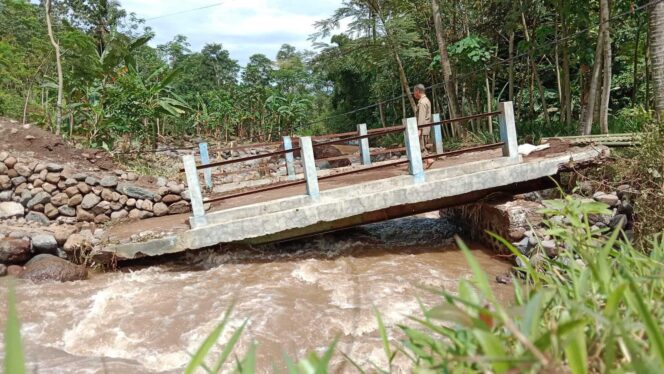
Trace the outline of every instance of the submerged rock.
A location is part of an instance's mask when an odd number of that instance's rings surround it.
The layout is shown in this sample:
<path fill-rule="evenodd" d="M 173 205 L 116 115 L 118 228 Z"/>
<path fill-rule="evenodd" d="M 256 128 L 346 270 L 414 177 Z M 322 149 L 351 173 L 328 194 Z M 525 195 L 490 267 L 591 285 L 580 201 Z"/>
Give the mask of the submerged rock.
<path fill-rule="evenodd" d="M 81 265 L 77 265 L 55 256 L 48 254 L 42 254 L 34 257 L 25 265 L 25 270 L 21 273 L 20 278 L 35 281 L 55 281 L 66 282 L 87 279 L 88 275 L 87 269 Z"/>

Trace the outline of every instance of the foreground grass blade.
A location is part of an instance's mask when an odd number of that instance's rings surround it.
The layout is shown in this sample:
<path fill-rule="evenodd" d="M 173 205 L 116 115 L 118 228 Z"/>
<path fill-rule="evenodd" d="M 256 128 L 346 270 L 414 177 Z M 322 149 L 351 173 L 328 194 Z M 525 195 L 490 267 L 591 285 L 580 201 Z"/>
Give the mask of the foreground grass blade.
<path fill-rule="evenodd" d="M 642 295 L 633 279 L 630 279 L 630 285 L 629 285 L 632 302 L 630 303 L 640 316 L 646 328 L 646 332 L 652 345 L 652 350 L 658 359 L 660 364 L 664 366 L 664 335 L 661 330 L 658 323 L 654 320 L 653 315 L 648 308 L 644 300 Z"/>
<path fill-rule="evenodd" d="M 15 294 L 13 285 L 10 285 L 8 294 L 7 307 L 8 308 L 7 323 L 5 331 L 5 355 L 4 359 L 5 369 L 4 373 L 21 374 L 25 374 L 26 373 L 24 356 L 20 332 L 20 324 L 16 308 Z"/>
<path fill-rule="evenodd" d="M 377 321 L 382 343 L 386 356 L 388 360 L 388 364 L 391 365 L 393 359 L 393 355 L 390 347 L 387 333 L 379 311 L 374 306 L 374 311 Z"/>
<path fill-rule="evenodd" d="M 335 339 L 328 349 L 325 352 L 319 361 L 316 370 L 316 374 L 324 374 L 328 372 L 329 364 L 331 360 L 338 342 L 338 338 Z"/>
<path fill-rule="evenodd" d="M 587 353 L 586 340 L 582 325 L 574 330 L 570 335 L 570 339 L 568 343 L 564 348 L 568 364 L 573 374 L 587 374 Z"/>
<path fill-rule="evenodd" d="M 508 357 L 503 347 L 503 344 L 497 336 L 490 332 L 479 330 L 475 330 L 474 334 L 478 340 L 486 357 Z M 506 372 L 509 368 L 509 363 L 498 361 L 494 361 L 492 364 L 493 371 L 498 374 Z"/>
<path fill-rule="evenodd" d="M 251 374 L 255 373 L 256 367 L 256 343 L 252 343 L 244 359 L 240 362 L 238 362 L 238 372 L 244 374 Z"/>
<path fill-rule="evenodd" d="M 212 373 L 216 373 L 220 372 L 221 368 L 228 358 L 233 350 L 245 328 L 248 321 L 247 318 L 242 325 L 235 332 L 229 341 L 225 345 L 224 349 L 220 357 L 219 357 L 212 370 Z"/>
<path fill-rule="evenodd" d="M 203 343 L 192 357 L 184 372 L 186 374 L 193 374 L 197 368 L 203 364 L 206 357 L 211 348 L 216 344 L 227 323 L 229 319 L 234 306 L 235 305 L 231 304 L 225 313 L 222 321 L 208 336 Z"/>
<path fill-rule="evenodd" d="M 475 259 L 467 246 L 461 239 L 459 236 L 455 236 L 455 240 L 458 246 L 463 253 L 467 262 L 471 268 L 474 276 L 475 281 L 477 282 L 477 286 L 482 292 L 486 298 L 493 302 L 495 298 L 491 289 L 489 285 L 489 282 L 486 274 L 481 268 Z"/>

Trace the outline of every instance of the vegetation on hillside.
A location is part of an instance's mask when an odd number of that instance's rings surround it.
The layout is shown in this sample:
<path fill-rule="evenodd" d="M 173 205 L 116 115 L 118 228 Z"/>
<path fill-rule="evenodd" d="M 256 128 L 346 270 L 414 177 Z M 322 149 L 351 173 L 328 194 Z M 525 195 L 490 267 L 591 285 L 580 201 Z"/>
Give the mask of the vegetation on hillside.
<path fill-rule="evenodd" d="M 514 100 L 520 131 L 551 135 L 583 132 L 594 131 L 637 131 L 653 109 L 664 110 L 664 57 L 664 2 L 645 0 L 580 0 L 460 1 L 441 3 L 437 0 L 346 0 L 330 18 L 317 23 L 316 52 L 298 50 L 285 44 L 275 56 L 253 55 L 242 68 L 223 46 L 223 40 L 212 42 L 193 52 L 186 36 L 179 35 L 164 45 L 150 46 L 154 32 L 135 14 L 127 14 L 115 0 L 49 0 L 36 3 L 25 0 L 0 0 L 0 115 L 43 124 L 54 131 L 79 138 L 94 146 L 109 146 L 124 136 L 146 146 L 154 145 L 160 136 L 188 134 L 223 140 L 235 139 L 269 141 L 281 134 L 347 131 L 366 121 L 371 127 L 389 126 L 412 114 L 414 104 L 409 87 L 420 82 L 432 87 L 429 92 L 435 111 L 451 118 L 495 109 L 499 101 Z M 485 119 L 462 125 L 478 132 L 494 131 Z M 336 27 L 342 20 L 351 21 L 343 34 Z M 462 130 L 458 125 L 447 136 Z"/>

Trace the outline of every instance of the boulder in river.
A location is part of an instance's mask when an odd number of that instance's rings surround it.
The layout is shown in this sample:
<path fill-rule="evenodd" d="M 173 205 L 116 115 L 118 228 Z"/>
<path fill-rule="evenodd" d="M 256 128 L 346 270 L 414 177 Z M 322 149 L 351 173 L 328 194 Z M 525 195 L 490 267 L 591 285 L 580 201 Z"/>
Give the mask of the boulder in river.
<path fill-rule="evenodd" d="M 25 266 L 25 270 L 21 273 L 20 278 L 27 279 L 34 281 L 53 281 L 66 282 L 87 279 L 88 275 L 87 269 L 81 265 L 77 265 L 55 256 L 48 254 L 40 254 L 31 259 Z"/>
<path fill-rule="evenodd" d="M 56 254 L 57 252 L 58 244 L 56 239 L 53 235 L 49 234 L 36 234 L 31 237 L 32 244 L 32 248 L 35 253 L 45 253 Z"/>
<path fill-rule="evenodd" d="M 30 257 L 30 240 L 8 238 L 0 239 L 0 262 L 5 263 L 19 263 L 27 261 Z"/>

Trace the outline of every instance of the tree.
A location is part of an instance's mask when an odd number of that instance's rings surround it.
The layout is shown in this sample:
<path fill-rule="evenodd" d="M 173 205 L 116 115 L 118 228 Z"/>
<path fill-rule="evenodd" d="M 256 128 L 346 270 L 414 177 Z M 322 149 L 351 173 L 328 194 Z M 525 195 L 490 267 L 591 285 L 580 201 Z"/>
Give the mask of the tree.
<path fill-rule="evenodd" d="M 213 80 L 217 87 L 228 86 L 233 85 L 237 83 L 237 78 L 240 68 L 236 60 L 231 59 L 228 51 L 223 48 L 222 44 L 216 43 L 212 43 L 210 44 L 206 44 L 201 51 L 202 59 L 202 64 L 200 72 L 204 74 L 201 78 L 204 76 L 215 78 Z"/>
<path fill-rule="evenodd" d="M 53 46 L 56 60 L 57 74 L 58 79 L 57 88 L 56 127 L 56 135 L 59 135 L 61 130 L 62 116 L 63 93 L 64 87 L 60 47 L 54 36 L 51 19 L 51 0 L 45 0 L 45 12 L 48 31 L 49 38 Z"/>
<path fill-rule="evenodd" d="M 251 56 L 243 72 L 242 77 L 243 84 L 244 83 L 257 86 L 266 87 L 270 85 L 272 79 L 273 69 L 273 62 L 266 56 L 262 54 L 255 54 Z"/>
<path fill-rule="evenodd" d="M 600 107 L 600 121 L 599 121 L 601 132 L 606 135 L 609 131 L 608 122 L 609 102 L 611 93 L 612 71 L 612 54 L 611 45 L 610 26 L 609 22 L 610 16 L 610 11 L 609 0 L 600 0 L 600 21 L 603 27 L 602 49 L 603 57 L 603 78 L 602 93 Z"/>
<path fill-rule="evenodd" d="M 454 77 L 447 49 L 447 42 L 443 34 L 443 30 L 439 7 L 438 0 L 431 0 L 431 4 L 435 28 L 436 39 L 438 44 L 444 82 L 445 91 L 447 95 L 450 109 L 450 115 L 452 119 L 457 118 L 460 116 L 454 81 Z"/>
<path fill-rule="evenodd" d="M 99 54 L 103 53 L 106 47 L 106 40 L 110 33 L 116 29 L 121 19 L 127 16 L 126 11 L 120 8 L 120 3 L 115 0 L 65 0 L 72 12 L 68 12 L 71 23 L 79 28 L 84 30 L 93 37 Z"/>
<path fill-rule="evenodd" d="M 652 79 L 654 94 L 654 101 L 656 114 L 660 120 L 664 120 L 664 2 L 659 2 L 651 6 L 649 17 L 650 39 L 649 43 L 652 63 Z"/>

